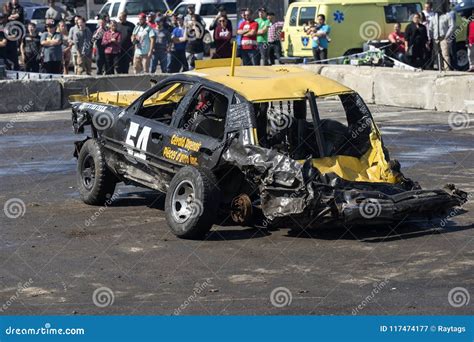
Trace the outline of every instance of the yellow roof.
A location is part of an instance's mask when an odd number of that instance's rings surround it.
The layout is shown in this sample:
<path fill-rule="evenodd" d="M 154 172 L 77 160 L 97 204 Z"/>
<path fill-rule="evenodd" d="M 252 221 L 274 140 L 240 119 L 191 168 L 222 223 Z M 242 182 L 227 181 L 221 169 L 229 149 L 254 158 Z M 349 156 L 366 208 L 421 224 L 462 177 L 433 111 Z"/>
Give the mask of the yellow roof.
<path fill-rule="evenodd" d="M 308 90 L 314 92 L 317 97 L 329 96 L 344 93 L 353 92 L 351 89 L 344 86 L 335 81 L 298 67 L 290 66 L 277 65 L 275 66 L 235 66 L 235 76 L 230 76 L 231 71 L 230 67 L 222 67 L 206 68 L 188 72 L 186 74 L 199 76 L 226 86 L 234 90 L 243 96 L 249 101 L 254 102 L 260 102 L 295 99 L 303 99 Z"/>

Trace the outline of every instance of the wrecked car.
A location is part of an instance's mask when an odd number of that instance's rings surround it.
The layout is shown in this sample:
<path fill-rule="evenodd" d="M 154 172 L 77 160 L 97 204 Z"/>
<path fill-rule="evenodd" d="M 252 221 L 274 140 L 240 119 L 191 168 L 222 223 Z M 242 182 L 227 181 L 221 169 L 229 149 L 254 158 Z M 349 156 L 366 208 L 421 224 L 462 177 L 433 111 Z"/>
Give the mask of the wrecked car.
<path fill-rule="evenodd" d="M 390 159 L 379 130 L 366 104 L 356 92 L 332 80 L 296 67 L 283 66 L 249 67 L 236 66 L 231 72 L 227 66 L 209 67 L 203 66 L 193 71 L 169 76 L 144 92 L 121 91 L 72 96 L 72 123 L 76 134 L 83 134 L 88 128 L 87 139 L 75 142 L 78 185 L 81 198 L 86 204 L 101 205 L 112 195 L 118 182 L 138 185 L 166 193 L 165 212 L 167 222 L 174 235 L 183 238 L 203 238 L 214 224 L 229 220 L 242 225 L 251 225 L 260 220 L 270 223 L 284 222 L 304 228 L 330 224 L 380 224 L 414 218 L 431 218 L 466 202 L 467 194 L 451 185 L 435 190 L 424 190 L 416 182 L 404 177 L 399 162 Z M 319 111 L 321 100 L 338 101 L 345 115 L 337 118 Z"/>

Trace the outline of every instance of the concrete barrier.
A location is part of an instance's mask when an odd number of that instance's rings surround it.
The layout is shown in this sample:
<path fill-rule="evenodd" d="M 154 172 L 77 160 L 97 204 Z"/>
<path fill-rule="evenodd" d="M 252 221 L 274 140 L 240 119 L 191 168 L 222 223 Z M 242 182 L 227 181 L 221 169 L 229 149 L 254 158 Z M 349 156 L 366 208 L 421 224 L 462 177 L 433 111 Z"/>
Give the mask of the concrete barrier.
<path fill-rule="evenodd" d="M 76 94 L 86 94 L 86 92 L 93 93 L 99 91 L 133 90 L 142 91 L 149 89 L 151 85 L 150 80 L 153 79 L 162 80 L 166 75 L 143 74 L 141 75 L 110 75 L 98 77 L 94 76 L 89 76 L 85 77 L 81 76 L 71 76 L 65 77 L 62 81 L 63 92 L 62 97 L 63 108 L 67 108 L 69 104 L 68 101 L 68 96 Z"/>
<path fill-rule="evenodd" d="M 27 80 L 23 81 L 17 80 L 2 80 L 0 83 L 0 113 L 8 113 L 23 112 L 56 110 L 61 109 L 62 101 L 62 87 L 60 82 L 56 80 Z"/>
<path fill-rule="evenodd" d="M 474 76 L 468 73 L 427 71 L 419 72 L 405 71 L 396 69 L 342 65 L 299 65 L 300 67 L 338 81 L 360 93 L 366 102 L 376 104 L 444 111 L 450 111 L 474 113 Z M 160 80 L 168 75 L 162 75 L 142 74 L 142 75 L 78 76 L 67 76 L 58 80 L 0 81 L 1 100 L 0 105 L 0 113 L 8 113 L 22 111 L 34 111 L 57 110 L 69 107 L 68 95 L 91 93 L 99 91 L 130 90 L 138 90 L 143 91 L 149 88 L 151 77 Z"/>
<path fill-rule="evenodd" d="M 50 111 L 64 109 L 70 106 L 68 99 L 68 95 L 92 93 L 99 91 L 132 90 L 143 91 L 149 89 L 151 85 L 150 81 L 152 78 L 160 80 L 168 75 L 164 75 L 143 74 L 141 75 L 111 75 L 96 77 L 98 76 L 65 76 L 59 79 L 45 80 L 0 80 L 0 113 L 30 112 L 37 111 Z"/>
<path fill-rule="evenodd" d="M 299 65 L 300 67 L 336 80 L 359 92 L 367 103 L 443 111 L 474 113 L 474 75 L 469 73 L 428 71 L 416 72 L 394 69 L 363 66 L 335 65 Z"/>

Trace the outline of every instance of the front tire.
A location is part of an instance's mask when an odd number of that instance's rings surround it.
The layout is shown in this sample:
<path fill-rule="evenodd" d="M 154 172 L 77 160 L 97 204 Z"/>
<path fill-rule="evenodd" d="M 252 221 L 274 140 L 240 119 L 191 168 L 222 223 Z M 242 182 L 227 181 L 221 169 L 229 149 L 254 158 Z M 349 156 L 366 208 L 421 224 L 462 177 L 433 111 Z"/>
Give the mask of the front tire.
<path fill-rule="evenodd" d="M 114 192 L 116 184 L 116 179 L 112 172 L 107 167 L 102 149 L 99 143 L 94 138 L 86 141 L 79 152 L 77 168 L 77 179 L 80 196 L 84 203 L 92 205 L 103 205 L 107 200 L 111 198 Z"/>
<path fill-rule="evenodd" d="M 203 239 L 212 226 L 215 220 L 220 201 L 220 191 L 218 187 L 217 180 L 213 173 L 209 170 L 187 166 L 178 171 L 171 182 L 166 195 L 165 204 L 165 213 L 167 222 L 173 234 L 180 238 L 189 239 Z"/>

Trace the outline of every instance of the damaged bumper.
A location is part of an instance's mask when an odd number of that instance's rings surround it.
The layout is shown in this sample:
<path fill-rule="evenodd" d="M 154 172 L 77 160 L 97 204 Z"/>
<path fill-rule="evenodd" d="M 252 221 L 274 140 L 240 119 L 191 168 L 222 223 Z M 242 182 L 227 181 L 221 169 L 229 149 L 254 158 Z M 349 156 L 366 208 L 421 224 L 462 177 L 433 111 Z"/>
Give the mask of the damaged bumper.
<path fill-rule="evenodd" d="M 439 217 L 445 215 L 450 210 L 459 210 L 454 208 L 463 204 L 467 201 L 467 193 L 461 191 L 450 185 L 446 190 L 418 190 L 406 191 L 393 195 L 387 195 L 377 192 L 356 193 L 353 191 L 348 191 L 344 192 L 344 202 L 338 206 L 338 212 L 344 223 L 353 224 L 373 224 L 402 221 L 407 219 Z"/>

